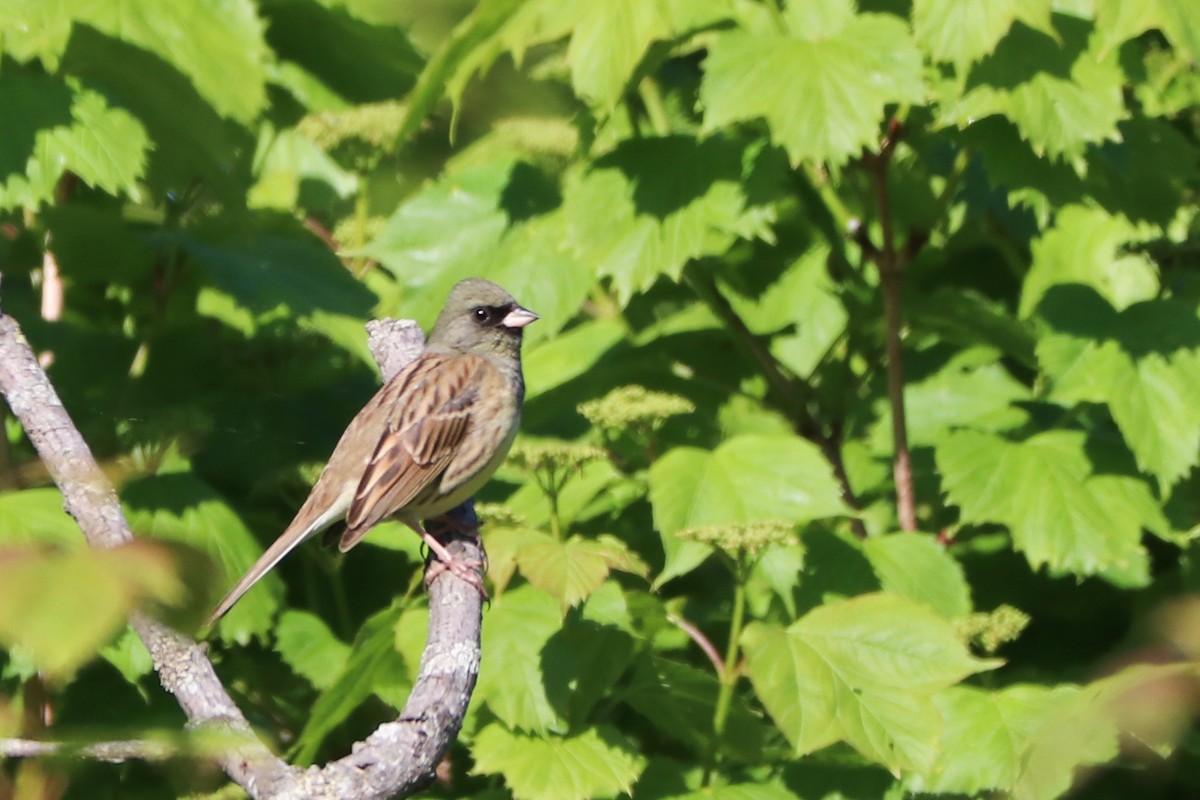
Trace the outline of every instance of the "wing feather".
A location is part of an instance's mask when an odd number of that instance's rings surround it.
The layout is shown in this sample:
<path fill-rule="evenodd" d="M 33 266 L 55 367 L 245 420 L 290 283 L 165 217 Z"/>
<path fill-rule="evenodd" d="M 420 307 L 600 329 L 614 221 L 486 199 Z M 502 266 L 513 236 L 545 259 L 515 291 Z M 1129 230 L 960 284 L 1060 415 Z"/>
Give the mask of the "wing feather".
<path fill-rule="evenodd" d="M 488 367 L 483 359 L 471 355 L 437 356 L 422 357 L 419 367 L 397 382 L 396 396 L 388 399 L 394 411 L 377 446 L 369 459 L 346 515 L 347 531 L 341 542 L 341 550 L 352 548 L 371 526 L 401 510 L 415 500 L 437 490 L 440 478 L 471 430 L 473 414 Z"/>

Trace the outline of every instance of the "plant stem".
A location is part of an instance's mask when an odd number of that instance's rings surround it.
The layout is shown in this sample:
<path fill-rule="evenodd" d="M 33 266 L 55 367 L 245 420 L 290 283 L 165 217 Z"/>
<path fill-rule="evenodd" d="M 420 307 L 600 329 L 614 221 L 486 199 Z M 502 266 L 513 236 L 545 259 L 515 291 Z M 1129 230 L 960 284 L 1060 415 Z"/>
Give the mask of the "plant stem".
<path fill-rule="evenodd" d="M 708 786 L 715 771 L 717 756 L 724 733 L 729 714 L 734 688 L 738 678 L 737 664 L 740 657 L 740 638 L 744 622 L 746 598 L 745 587 L 745 570 L 739 567 L 735 575 L 734 596 L 729 636 L 723 668 L 718 675 L 719 689 L 713 717 L 713 737 L 703 783 Z"/>
<path fill-rule="evenodd" d="M 720 655 L 715 646 L 711 641 L 699 628 L 689 621 L 675 614 L 668 614 L 666 618 L 689 636 L 701 649 L 709 659 L 719 680 L 723 680 L 724 666 Z"/>
<path fill-rule="evenodd" d="M 548 501 L 549 507 L 549 521 L 552 535 L 556 541 L 560 541 L 562 537 L 561 532 L 561 520 L 558 505 L 558 497 L 561 486 L 552 466 L 545 482 L 538 481 Z"/>
<path fill-rule="evenodd" d="M 888 391 L 892 421 L 894 454 L 893 471 L 897 500 L 897 514 L 902 531 L 915 531 L 917 527 L 911 459 L 908 445 L 904 390 L 903 357 L 901 335 L 903 325 L 902 312 L 902 278 L 906 264 L 897 251 L 890 199 L 887 184 L 887 172 L 901 129 L 894 118 L 878 154 L 867 154 L 863 162 L 872 178 L 882 237 L 882 247 L 870 253 L 879 270 L 883 292 Z"/>

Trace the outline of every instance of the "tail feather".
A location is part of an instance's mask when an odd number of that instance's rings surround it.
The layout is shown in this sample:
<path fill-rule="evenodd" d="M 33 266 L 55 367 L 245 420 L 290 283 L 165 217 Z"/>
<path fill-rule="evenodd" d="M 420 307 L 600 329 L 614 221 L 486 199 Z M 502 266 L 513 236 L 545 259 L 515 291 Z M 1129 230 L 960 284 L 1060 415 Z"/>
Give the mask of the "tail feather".
<path fill-rule="evenodd" d="M 310 519 L 308 502 L 288 527 L 267 549 L 249 570 L 235 584 L 210 614 L 203 625 L 204 629 L 211 628 L 247 592 L 289 553 L 304 541 L 322 530 L 342 515 L 346 504 L 339 498 L 325 513 L 314 519 Z"/>

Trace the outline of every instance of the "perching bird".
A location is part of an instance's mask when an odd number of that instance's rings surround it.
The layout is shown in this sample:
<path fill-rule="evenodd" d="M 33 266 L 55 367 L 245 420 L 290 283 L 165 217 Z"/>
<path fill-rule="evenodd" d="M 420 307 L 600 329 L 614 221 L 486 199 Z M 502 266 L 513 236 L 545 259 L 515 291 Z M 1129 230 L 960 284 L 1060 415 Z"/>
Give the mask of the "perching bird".
<path fill-rule="evenodd" d="M 428 340 L 426 350 L 384 385 L 350 423 L 302 507 L 286 529 L 216 607 L 204 627 L 214 624 L 260 579 L 297 545 L 342 517 L 347 522 L 338 547 L 343 553 L 358 543 L 374 524 L 391 517 L 403 522 L 420 534 L 443 565 L 478 586 L 478 574 L 449 554 L 443 545 L 422 528 L 422 520 L 437 518 L 470 498 L 483 486 L 504 459 L 517 433 L 524 391 L 520 356 L 523 328 L 539 317 L 518 304 L 508 292 L 490 281 L 472 277 L 455 284 Z"/>

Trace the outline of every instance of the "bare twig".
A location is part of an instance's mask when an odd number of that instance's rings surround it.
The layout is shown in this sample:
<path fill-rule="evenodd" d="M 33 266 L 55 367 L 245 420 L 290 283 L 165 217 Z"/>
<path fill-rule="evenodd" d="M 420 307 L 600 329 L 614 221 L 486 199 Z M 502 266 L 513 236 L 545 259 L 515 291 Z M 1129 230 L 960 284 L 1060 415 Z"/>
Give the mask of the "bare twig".
<path fill-rule="evenodd" d="M 167 743 L 144 740 L 121 740 L 83 745 L 74 745 L 58 742 L 8 738 L 0 740 L 0 758 L 25 758 L 67 756 L 79 757 L 116 763 L 131 760 L 159 761 L 178 755 L 178 749 Z"/>
<path fill-rule="evenodd" d="M 189 718 L 189 727 L 216 725 L 237 741 L 216 758 L 224 771 L 254 798 L 346 798 L 351 800 L 409 795 L 433 779 L 437 765 L 459 729 L 478 671 L 481 601 L 478 591 L 446 570 L 430 587 L 429 635 L 413 691 L 398 720 L 382 725 L 343 759 L 305 770 L 290 766 L 274 755 L 257 736 L 219 681 L 204 651 L 193 640 L 149 617 L 136 613 L 130 623 L 149 650 L 163 687 L 174 695 Z M 92 547 L 113 547 L 133 539 L 112 485 L 98 467 L 13 318 L 0 313 L 0 388 L 63 494 L 66 510 L 75 518 Z M 401 352 L 420 353 L 420 339 L 384 349 L 389 354 L 380 360 L 386 370 L 399 369 Z M 480 546 L 467 536 L 448 541 L 450 550 L 466 559 L 481 560 Z"/>

